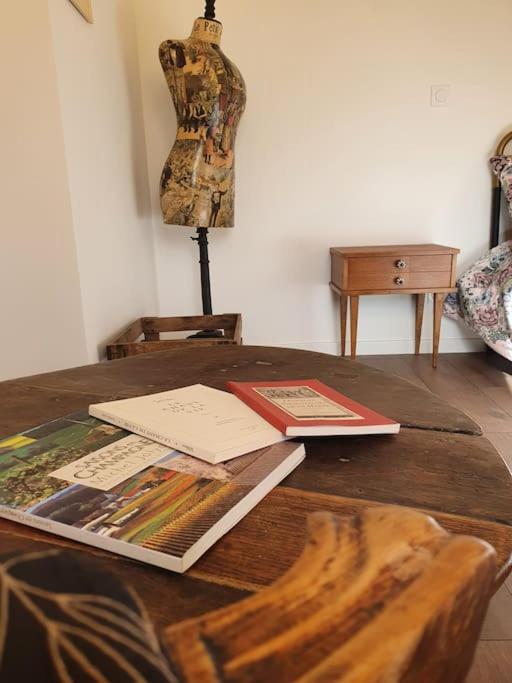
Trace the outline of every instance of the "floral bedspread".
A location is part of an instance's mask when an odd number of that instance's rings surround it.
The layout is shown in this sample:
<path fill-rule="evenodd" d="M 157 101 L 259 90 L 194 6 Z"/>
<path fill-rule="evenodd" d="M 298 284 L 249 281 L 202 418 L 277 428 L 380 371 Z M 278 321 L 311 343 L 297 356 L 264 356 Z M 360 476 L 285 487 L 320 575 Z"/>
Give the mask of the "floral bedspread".
<path fill-rule="evenodd" d="M 445 301 L 444 311 L 447 316 L 454 319 L 462 318 L 487 344 L 508 358 L 512 358 L 512 241 L 508 241 L 491 250 L 483 257 L 461 275 L 457 281 L 458 293 L 449 295 Z"/>

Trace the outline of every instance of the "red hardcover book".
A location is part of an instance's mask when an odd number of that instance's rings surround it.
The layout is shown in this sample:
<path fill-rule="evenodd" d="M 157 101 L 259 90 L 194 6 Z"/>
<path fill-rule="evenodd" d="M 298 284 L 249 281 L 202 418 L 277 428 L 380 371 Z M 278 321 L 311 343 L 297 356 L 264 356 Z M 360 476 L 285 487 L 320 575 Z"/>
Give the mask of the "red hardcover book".
<path fill-rule="evenodd" d="M 400 429 L 400 424 L 377 413 L 345 396 L 317 380 L 306 380 L 255 382 L 227 382 L 228 389 L 271 424 L 287 436 L 316 436 L 378 434 L 397 434 Z"/>

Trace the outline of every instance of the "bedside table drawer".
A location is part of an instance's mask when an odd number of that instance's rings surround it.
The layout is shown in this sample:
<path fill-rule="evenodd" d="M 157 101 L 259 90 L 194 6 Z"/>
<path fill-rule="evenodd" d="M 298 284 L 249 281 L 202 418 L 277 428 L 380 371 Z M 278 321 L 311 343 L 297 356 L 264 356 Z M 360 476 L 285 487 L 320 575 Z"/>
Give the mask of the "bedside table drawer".
<path fill-rule="evenodd" d="M 409 264 L 411 272 L 438 272 L 451 271 L 453 259 L 452 255 L 415 255 L 405 259 L 408 264 Z"/>
<path fill-rule="evenodd" d="M 410 258 L 398 254 L 393 256 L 377 257 L 351 258 L 348 262 L 349 276 L 383 274 L 406 272 L 410 271 Z"/>
<path fill-rule="evenodd" d="M 383 274 L 407 272 L 436 272 L 451 271 L 452 265 L 452 255 L 414 255 L 410 256 L 397 254 L 395 255 L 387 256 L 356 258 L 349 259 L 349 276 L 361 274 Z"/>
<path fill-rule="evenodd" d="M 411 289 L 427 289 L 446 288 L 450 287 L 451 271 L 437 272 L 426 271 L 424 272 L 408 272 L 407 270 L 397 273 L 354 272 L 349 268 L 348 290 L 366 290 L 370 291 L 383 290 L 395 290 L 397 291 Z"/>

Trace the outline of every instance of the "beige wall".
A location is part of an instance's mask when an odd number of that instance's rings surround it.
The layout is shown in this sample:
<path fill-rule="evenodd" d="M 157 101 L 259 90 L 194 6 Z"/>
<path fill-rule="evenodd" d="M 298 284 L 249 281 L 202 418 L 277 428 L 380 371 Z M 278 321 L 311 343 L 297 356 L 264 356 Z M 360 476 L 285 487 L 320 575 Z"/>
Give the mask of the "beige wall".
<path fill-rule="evenodd" d="M 249 104 L 240 130 L 237 154 L 237 228 L 212 235 L 211 249 L 214 304 L 216 311 L 243 311 L 246 343 L 288 345 L 336 353 L 338 336 L 336 303 L 328 288 L 329 245 L 438 241 L 462 248 L 461 267 L 473 261 L 487 247 L 490 193 L 487 159 L 501 133 L 512 125 L 512 92 L 509 81 L 509 35 L 512 12 L 510 0 L 435 0 L 429 3 L 336 0 L 242 3 L 237 0 L 223 0 L 218 9 L 225 26 L 224 51 L 238 63 L 248 82 Z M 67 0 L 30 0 L 3 10 L 0 31 L 2 188 L 0 296 L 0 379 L 97 360 L 108 340 L 129 321 L 142 314 L 191 314 L 200 311 L 199 269 L 190 231 L 162 225 L 157 187 L 162 166 L 175 137 L 176 120 L 156 53 L 162 39 L 188 35 L 196 11 L 187 0 L 95 0 L 95 25 L 85 23 Z M 413 348 L 413 303 L 404 297 L 364 299 L 360 317 L 360 352 L 407 352 Z M 470 330 L 446 320 L 442 346 L 447 352 L 476 347 Z M 449 83 L 452 93 L 448 108 L 430 108 L 430 86 Z"/>
<path fill-rule="evenodd" d="M 30 0 L 22 3 L 14 2 L 2 8 L 0 26 L 0 80 L 1 84 L 0 129 L 1 171 L 0 260 L 0 379 L 76 365 L 86 362 L 86 354 L 81 302 L 61 123 L 50 27 L 47 4 L 39 0 Z"/>
<path fill-rule="evenodd" d="M 510 30 L 512 11 L 510 0 L 436 0 L 421 3 L 408 0 L 328 0 L 291 2 L 222 0 L 217 12 L 224 25 L 223 50 L 240 66 L 248 85 L 248 107 L 240 129 L 237 152 L 237 229 L 212 235 L 211 246 L 214 305 L 217 311 L 243 311 L 246 343 L 279 344 L 336 352 L 339 338 L 336 303 L 328 288 L 330 246 L 429 242 L 434 241 L 462 248 L 461 267 L 477 258 L 488 244 L 490 188 L 487 160 L 500 134 L 512 125 L 512 89 L 510 85 Z M 135 0 L 137 16 L 161 309 L 164 314 L 198 313 L 200 306 L 197 257 L 186 231 L 162 225 L 158 204 L 158 183 L 163 163 L 174 140 L 176 121 L 157 57 L 157 47 L 163 39 L 188 36 L 193 19 L 203 6 L 186 0 Z M 413 306 L 407 296 L 363 299 L 360 316 L 360 349 L 362 353 L 409 352 L 413 350 Z M 442 348 L 447 352 L 475 348 L 471 331 L 448 320 L 444 324 Z M 437 84 L 452 86 L 449 107 L 430 108 L 430 87 Z"/>
<path fill-rule="evenodd" d="M 94 4 L 94 25 L 87 24 L 67 0 L 48 0 L 51 15 L 67 164 L 82 293 L 88 358 L 92 362 L 105 355 L 105 343 L 137 317 L 158 314 L 151 214 L 137 48 L 132 2 L 128 0 L 97 0 Z"/>
<path fill-rule="evenodd" d="M 67 0 L 31 0 L 27 3 L 12 3 L 1 12 L 0 45 L 2 104 L 0 111 L 2 206 L 0 246 L 2 256 L 0 314 L 3 325 L 0 340 L 0 380 L 99 360 L 105 355 L 105 344 L 136 317 L 158 313 L 151 214 L 136 35 L 132 2 L 128 0 L 105 0 L 95 3 L 95 25 L 87 24 Z"/>

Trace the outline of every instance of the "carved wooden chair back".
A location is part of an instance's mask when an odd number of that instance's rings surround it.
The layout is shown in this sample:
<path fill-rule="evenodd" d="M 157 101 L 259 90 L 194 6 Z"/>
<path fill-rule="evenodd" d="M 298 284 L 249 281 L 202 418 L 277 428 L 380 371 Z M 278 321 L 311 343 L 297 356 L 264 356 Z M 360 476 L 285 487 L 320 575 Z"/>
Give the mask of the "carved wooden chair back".
<path fill-rule="evenodd" d="M 430 517 L 404 508 L 374 507 L 355 517 L 340 518 L 324 512 L 310 517 L 310 538 L 299 561 L 275 584 L 248 599 L 224 609 L 169 627 L 164 634 L 165 655 L 137 595 L 119 581 L 82 557 L 46 543 L 32 544 L 0 557 L 0 681 L 38 680 L 42 683 L 61 681 L 116 683 L 127 680 L 155 683 L 424 683 L 460 683 L 469 670 L 496 573 L 494 549 L 477 539 L 446 534 Z"/>
<path fill-rule="evenodd" d="M 465 679 L 470 667 L 496 575 L 495 553 L 491 546 L 474 538 L 449 535 L 428 516 L 411 510 L 393 507 L 376 507 L 354 518 L 339 518 L 327 513 L 317 513 L 310 518 L 308 544 L 296 565 L 273 586 L 238 604 L 171 627 L 165 632 L 165 641 L 179 679 L 193 683 L 288 683 L 294 681 L 305 683 L 458 683 Z"/>

